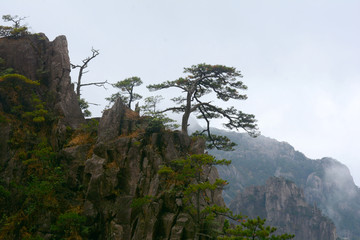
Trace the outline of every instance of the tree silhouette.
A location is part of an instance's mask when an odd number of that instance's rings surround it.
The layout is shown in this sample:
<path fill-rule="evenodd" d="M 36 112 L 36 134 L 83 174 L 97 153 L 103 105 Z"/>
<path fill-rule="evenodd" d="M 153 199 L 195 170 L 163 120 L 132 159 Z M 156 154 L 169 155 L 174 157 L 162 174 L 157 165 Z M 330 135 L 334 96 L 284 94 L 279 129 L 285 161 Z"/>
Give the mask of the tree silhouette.
<path fill-rule="evenodd" d="M 229 144 L 230 141 L 225 137 L 212 135 L 210 129 L 210 123 L 212 119 L 223 118 L 227 121 L 224 126 L 229 129 L 243 129 L 252 136 L 258 136 L 256 120 L 254 115 L 244 113 L 232 107 L 225 108 L 215 105 L 214 101 L 210 101 L 209 97 L 211 93 L 216 95 L 217 99 L 227 103 L 230 99 L 239 100 L 246 100 L 247 96 L 238 92 L 241 90 L 246 90 L 247 86 L 243 84 L 244 83 L 238 79 L 242 77 L 241 73 L 234 68 L 221 65 L 217 65 L 199 64 L 185 69 L 184 73 L 189 73 L 187 77 L 182 78 L 172 81 L 167 81 L 160 84 L 153 84 L 147 86 L 150 91 L 172 88 L 178 88 L 185 94 L 171 99 L 177 105 L 166 109 L 161 112 L 171 111 L 178 113 L 183 113 L 181 127 L 182 132 L 187 134 L 188 130 L 188 124 L 189 118 L 192 113 L 196 113 L 196 117 L 206 121 L 206 129 L 198 134 L 206 133 L 206 137 L 211 143 L 211 145 L 219 149 L 223 149 L 232 148 Z"/>

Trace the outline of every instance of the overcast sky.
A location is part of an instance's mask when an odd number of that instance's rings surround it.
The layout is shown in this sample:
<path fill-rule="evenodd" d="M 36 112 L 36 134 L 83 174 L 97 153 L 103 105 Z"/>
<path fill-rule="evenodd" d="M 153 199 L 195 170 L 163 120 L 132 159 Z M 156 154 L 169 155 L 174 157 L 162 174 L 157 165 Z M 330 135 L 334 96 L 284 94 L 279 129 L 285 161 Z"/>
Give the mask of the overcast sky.
<path fill-rule="evenodd" d="M 90 48 L 100 49 L 100 55 L 89 64 L 90 72 L 84 75 L 84 82 L 105 81 L 116 82 L 132 76 L 139 76 L 145 85 L 176 79 L 183 76 L 183 68 L 199 63 L 220 64 L 235 67 L 244 75 L 243 82 L 249 87 L 247 91 L 248 99 L 234 105 L 245 112 L 255 114 L 262 134 L 280 141 L 286 141 L 310 158 L 333 157 L 348 166 L 358 186 L 360 185 L 360 149 L 359 145 L 360 127 L 360 1 L 356 0 L 246 0 L 127 0 L 108 1 L 78 0 L 49 1 L 43 0 L 0 0 L 1 5 L 0 14 L 28 16 L 26 20 L 32 32 L 44 32 L 51 41 L 60 34 L 67 37 L 71 61 L 76 64 L 91 54 Z M 102 104 L 98 107 L 92 107 L 93 115 L 99 116 L 106 103 L 104 99 L 114 91 L 88 87 L 83 89 L 82 95 L 90 102 Z M 145 96 L 155 95 L 143 87 L 138 90 Z M 77 77 L 77 72 L 72 72 L 73 80 Z M 166 95 L 165 91 L 154 94 L 162 94 Z"/>

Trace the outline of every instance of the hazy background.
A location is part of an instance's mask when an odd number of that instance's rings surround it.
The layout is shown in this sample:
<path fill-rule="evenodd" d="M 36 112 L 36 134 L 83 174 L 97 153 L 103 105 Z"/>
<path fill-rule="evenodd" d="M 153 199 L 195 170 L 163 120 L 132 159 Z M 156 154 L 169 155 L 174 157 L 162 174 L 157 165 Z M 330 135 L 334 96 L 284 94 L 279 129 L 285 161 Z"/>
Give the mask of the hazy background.
<path fill-rule="evenodd" d="M 43 32 L 52 40 L 59 35 L 67 35 L 71 63 L 78 64 L 91 53 L 90 48 L 100 49 L 100 55 L 90 62 L 87 74 L 83 78 L 84 82 L 104 81 L 115 82 L 131 76 L 139 76 L 145 84 L 138 91 L 147 96 L 154 94 L 147 92 L 145 85 L 171 80 L 182 76 L 183 68 L 200 63 L 221 64 L 235 67 L 244 74 L 243 82 L 250 88 L 247 92 L 249 99 L 235 104 L 239 109 L 255 114 L 262 134 L 289 143 L 309 157 L 315 159 L 327 156 L 335 158 L 348 166 L 358 186 L 360 185 L 360 154 L 359 150 L 360 120 L 360 1 L 354 0 L 278 0 L 246 0 L 151 0 L 108 1 L 78 0 L 49 1 L 43 0 L 0 0 L 1 7 L 0 14 L 28 16 L 26 20 L 32 32 Z M 94 87 L 83 88 L 82 96 L 90 102 L 102 104 L 97 107 L 91 107 L 94 116 L 99 116 L 106 104 L 105 98 L 115 91 L 110 88 L 106 90 Z M 174 96 L 172 91 L 154 93 Z M 73 81 L 77 80 L 77 72 L 72 71 Z"/>

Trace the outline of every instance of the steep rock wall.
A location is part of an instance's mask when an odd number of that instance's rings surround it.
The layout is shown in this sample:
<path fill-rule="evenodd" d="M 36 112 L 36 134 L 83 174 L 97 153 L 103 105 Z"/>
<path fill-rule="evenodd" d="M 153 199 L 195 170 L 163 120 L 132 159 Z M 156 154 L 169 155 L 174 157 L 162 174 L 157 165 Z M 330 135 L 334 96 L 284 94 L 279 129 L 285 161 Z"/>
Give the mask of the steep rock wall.
<path fill-rule="evenodd" d="M 12 68 L 18 73 L 23 75 L 34 81 L 40 81 L 42 86 L 43 94 L 52 95 L 53 100 L 52 104 L 57 113 L 61 118 L 62 124 L 68 125 L 74 128 L 85 122 L 84 118 L 78 105 L 76 95 L 73 90 L 73 86 L 70 79 L 70 62 L 68 54 L 67 41 L 65 36 L 59 36 L 54 41 L 50 42 L 44 34 L 39 34 L 29 35 L 18 39 L 4 38 L 0 38 L 0 58 L 4 59 L 7 67 Z"/>
<path fill-rule="evenodd" d="M 15 179 L 21 179 L 21 173 L 25 168 L 18 159 L 19 153 L 30 152 L 36 144 L 35 136 L 48 138 L 52 146 L 55 150 L 59 150 L 64 144 L 66 140 L 68 127 L 74 129 L 85 123 L 85 122 L 70 80 L 70 62 L 68 54 L 67 43 L 65 36 L 59 36 L 54 41 L 50 42 L 44 34 L 35 34 L 26 36 L 19 38 L 0 38 L 0 57 L 6 65 L 1 68 L 8 69 L 13 69 L 14 73 L 23 75 L 38 84 L 27 84 L 23 82 L 10 83 L 15 79 L 1 82 L 0 93 L 0 165 L 2 169 L 0 175 L 5 182 L 9 183 Z M 46 124 L 36 123 L 32 121 L 28 122 L 29 114 L 34 114 L 37 110 L 38 105 L 46 116 Z"/>
<path fill-rule="evenodd" d="M 112 109 L 105 111 L 99 125 L 99 136 L 91 157 L 86 158 L 89 147 L 85 145 L 67 148 L 63 150 L 64 156 L 68 161 L 73 174 L 69 174 L 69 183 L 76 188 L 80 185 L 84 188 L 83 212 L 94 228 L 94 236 L 98 239 L 180 239 L 194 239 L 195 226 L 193 220 L 186 212 L 179 196 L 169 195 L 166 190 L 158 173 L 159 167 L 172 160 L 185 157 L 189 154 L 200 154 L 204 152 L 204 142 L 200 139 L 194 140 L 179 132 L 173 132 L 163 131 L 155 133 L 144 132 L 145 123 L 138 115 L 127 108 L 118 100 Z M 214 195 L 210 195 L 213 202 L 221 206 L 225 206 L 220 192 L 218 190 Z M 147 196 L 151 198 L 146 204 L 136 207 L 132 203 Z M 214 167 L 210 175 L 212 182 L 219 176 Z M 78 158 L 83 155 L 83 159 Z"/>
<path fill-rule="evenodd" d="M 301 240 L 305 239 L 314 240 L 336 240 L 336 230 L 334 225 L 331 220 L 323 216 L 319 209 L 306 203 L 303 191 L 292 182 L 284 179 L 273 177 L 268 180 L 265 186 L 250 187 L 241 192 L 237 197 L 230 205 L 230 209 L 237 213 L 241 212 L 243 214 L 252 217 L 260 216 L 267 219 L 267 224 L 277 227 L 279 233 L 290 233 L 295 234 L 295 239 Z"/>

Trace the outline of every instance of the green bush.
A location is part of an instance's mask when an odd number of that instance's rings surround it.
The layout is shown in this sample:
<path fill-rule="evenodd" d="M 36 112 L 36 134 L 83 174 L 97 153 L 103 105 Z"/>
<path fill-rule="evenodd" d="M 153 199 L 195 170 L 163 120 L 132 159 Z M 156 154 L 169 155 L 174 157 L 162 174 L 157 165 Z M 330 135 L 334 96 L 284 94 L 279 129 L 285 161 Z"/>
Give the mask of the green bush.
<path fill-rule="evenodd" d="M 6 116 L 1 113 L 0 114 L 0 123 L 7 123 L 8 121 L 6 117 Z"/>
<path fill-rule="evenodd" d="M 10 193 L 8 190 L 1 185 L 0 186 L 0 200 L 4 200 L 9 198 L 11 194 Z"/>
<path fill-rule="evenodd" d="M 67 238 L 77 236 L 85 236 L 87 235 L 89 231 L 88 227 L 85 227 L 86 217 L 82 216 L 75 212 L 71 211 L 62 214 L 58 216 L 56 223 L 51 228 L 51 230 L 55 233 L 58 238 Z"/>
<path fill-rule="evenodd" d="M 146 134 L 158 133 L 164 131 L 165 129 L 165 128 L 164 124 L 162 120 L 158 118 L 151 118 L 148 124 L 148 125 L 145 130 Z"/>
<path fill-rule="evenodd" d="M 139 198 L 137 198 L 133 199 L 132 203 L 131 204 L 131 208 L 138 209 L 139 209 L 146 205 L 147 204 L 151 203 L 153 201 L 154 197 L 152 196 L 146 195 L 146 196 Z"/>
<path fill-rule="evenodd" d="M 83 113 L 84 117 L 91 117 L 92 113 L 88 110 L 89 106 L 89 103 L 83 98 L 79 98 L 78 101 L 80 107 Z"/>
<path fill-rule="evenodd" d="M 0 77 L 0 82 L 3 82 L 8 81 L 12 83 L 13 83 L 14 88 L 16 86 L 17 82 L 22 82 L 33 85 L 40 85 L 40 83 L 31 80 L 24 76 L 20 74 L 13 73 L 11 74 L 7 74 Z"/>
<path fill-rule="evenodd" d="M 231 227 L 228 221 L 225 221 L 223 231 L 225 232 L 216 239 L 220 240 L 230 240 L 234 239 L 251 240 L 283 240 L 292 239 L 296 236 L 290 234 L 274 235 L 276 228 L 269 226 L 265 226 L 266 220 L 259 217 L 252 219 L 239 218 L 238 220 L 239 224 L 235 226 Z"/>

